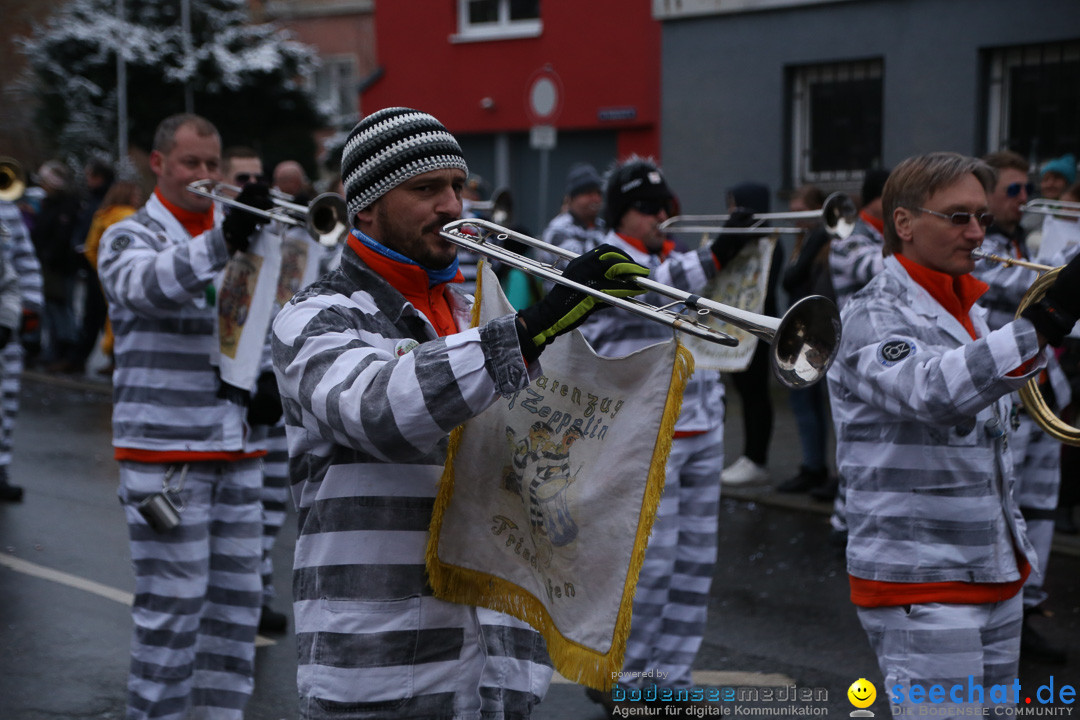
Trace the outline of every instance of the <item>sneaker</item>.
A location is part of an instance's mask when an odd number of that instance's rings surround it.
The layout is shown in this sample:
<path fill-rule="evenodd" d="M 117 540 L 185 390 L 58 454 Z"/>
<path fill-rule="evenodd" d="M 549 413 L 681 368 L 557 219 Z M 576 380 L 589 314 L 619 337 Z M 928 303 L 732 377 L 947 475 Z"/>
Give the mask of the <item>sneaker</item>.
<path fill-rule="evenodd" d="M 824 470 L 815 471 L 811 470 L 805 466 L 800 466 L 800 470 L 798 474 L 791 478 L 781 483 L 776 487 L 777 491 L 783 493 L 800 493 L 809 491 L 827 481 L 827 472 Z"/>
<path fill-rule="evenodd" d="M 829 476 L 820 485 L 810 490 L 809 495 L 814 499 L 824 502 L 832 502 L 836 497 L 838 490 L 838 478 L 835 476 Z"/>
<path fill-rule="evenodd" d="M 730 486 L 742 486 L 766 483 L 770 477 L 765 467 L 757 464 L 745 456 L 742 456 L 720 474 L 722 484 Z"/>
<path fill-rule="evenodd" d="M 284 633 L 287 627 L 287 618 L 285 614 L 277 611 L 266 605 L 264 605 L 262 609 L 258 627 L 259 633 L 278 634 Z"/>

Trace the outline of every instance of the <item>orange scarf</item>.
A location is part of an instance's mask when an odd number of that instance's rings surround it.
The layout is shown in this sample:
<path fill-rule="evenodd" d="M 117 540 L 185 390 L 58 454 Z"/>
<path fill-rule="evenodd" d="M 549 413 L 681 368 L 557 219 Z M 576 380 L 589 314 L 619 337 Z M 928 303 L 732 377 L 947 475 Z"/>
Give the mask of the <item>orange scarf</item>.
<path fill-rule="evenodd" d="M 157 198 L 164 206 L 182 225 L 193 238 L 212 228 L 214 224 L 214 211 L 212 206 L 205 212 L 194 212 L 181 208 L 166 200 L 156 187 L 154 193 Z"/>

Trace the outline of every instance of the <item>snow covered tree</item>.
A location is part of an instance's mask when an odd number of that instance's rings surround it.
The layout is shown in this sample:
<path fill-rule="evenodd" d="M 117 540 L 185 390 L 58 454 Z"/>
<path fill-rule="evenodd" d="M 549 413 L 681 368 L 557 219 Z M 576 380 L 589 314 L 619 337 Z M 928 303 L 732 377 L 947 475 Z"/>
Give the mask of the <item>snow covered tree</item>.
<path fill-rule="evenodd" d="M 246 0 L 190 0 L 191 53 L 186 53 L 181 23 L 181 0 L 125 0 L 125 18 L 116 17 L 116 0 L 72 0 L 21 42 L 30 67 L 27 83 L 38 103 L 37 125 L 58 155 L 79 160 L 102 152 L 115 156 L 117 131 L 117 53 L 121 52 L 126 64 L 129 143 L 149 152 L 156 126 L 163 117 L 185 110 L 185 92 L 192 92 L 194 111 L 216 123 L 225 145 L 240 144 L 256 147 L 269 161 L 290 158 L 309 164 L 316 153 L 311 133 L 323 123 L 314 98 L 302 81 L 316 69 L 318 60 L 313 48 L 291 40 L 285 31 L 271 24 L 250 24 Z"/>

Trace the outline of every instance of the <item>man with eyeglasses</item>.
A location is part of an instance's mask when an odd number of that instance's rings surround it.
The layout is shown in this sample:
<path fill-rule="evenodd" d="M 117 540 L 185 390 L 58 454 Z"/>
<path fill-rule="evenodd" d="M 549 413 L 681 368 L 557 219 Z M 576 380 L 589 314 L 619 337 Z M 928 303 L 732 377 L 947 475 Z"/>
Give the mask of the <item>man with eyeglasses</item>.
<path fill-rule="evenodd" d="M 1042 299 L 1019 318 L 991 331 L 985 309 L 975 303 L 988 287 L 971 273 L 976 264 L 971 255 L 992 223 L 987 198 L 996 186 L 996 172 L 982 160 L 951 153 L 933 153 L 906 159 L 894 169 L 883 190 L 885 269 L 847 303 L 841 314 L 844 330 L 837 358 L 828 376 L 834 407 L 838 465 L 847 480 L 846 514 L 850 533 L 846 553 L 852 600 L 878 660 L 892 702 L 910 712 L 934 685 L 951 686 L 957 677 L 985 687 L 1016 682 L 1019 659 L 1023 585 L 1038 560 L 1013 494 L 1014 477 L 1009 395 L 1047 366 L 1046 343 L 1059 344 L 1080 315 L 1080 261 L 1070 264 Z M 938 706 L 940 714 L 961 701 L 949 696 Z M 971 702 L 963 704 L 964 713 L 978 712 Z"/>
<path fill-rule="evenodd" d="M 712 573 L 715 562 L 720 490 L 720 471 L 723 466 L 723 387 L 716 371 L 697 371 L 687 384 L 667 466 L 665 485 L 638 581 L 622 674 L 626 687 L 647 690 L 652 681 L 665 688 L 691 687 L 691 667 L 703 639 Z M 674 252 L 675 245 L 659 227 L 672 214 L 675 198 L 660 170 L 651 160 L 633 157 L 616 166 L 606 178 L 604 216 L 608 231 L 603 241 L 623 251 L 636 262 L 650 269 L 650 279 L 691 292 L 699 291 L 722 266 L 731 261 L 751 236 L 722 235 L 712 244 L 691 252 Z M 672 329 L 617 308 L 594 316 L 580 330 L 599 355 L 624 356 L 650 344 L 671 340 Z M 614 711 L 609 695 L 590 689 L 587 696 Z M 667 305 L 671 299 L 649 292 L 641 298 L 654 305 Z"/>
<path fill-rule="evenodd" d="M 222 176 L 225 183 L 242 188 L 249 183 L 266 184 L 266 179 L 263 173 L 263 165 L 260 156 L 254 149 L 244 146 L 234 146 L 224 149 L 222 156 Z"/>
<path fill-rule="evenodd" d="M 1041 661 L 1061 664 L 1067 660 L 1066 651 L 1039 633 L 1031 623 L 1031 618 L 1043 614 L 1041 607 L 1047 596 L 1043 587 L 1054 531 L 1054 515 L 1061 481 L 1060 466 L 1061 443 L 1045 433 L 1023 408 L 1018 394 L 1013 394 L 1013 430 L 1010 445 L 1017 476 L 1016 498 L 1028 526 L 1028 534 L 1037 552 L 1040 571 L 1032 574 L 1024 588 L 1024 619 L 1021 650 L 1028 656 Z M 1015 152 L 1003 151 L 987 155 L 983 158 L 997 173 L 997 180 L 987 202 L 994 219 L 987 231 L 982 248 L 998 256 L 1029 260 L 1032 255 L 1026 243 L 1027 232 L 1021 225 L 1022 207 L 1035 190 L 1029 181 L 1027 160 Z M 972 273 L 990 287 L 978 302 L 989 310 L 987 322 L 992 330 L 1011 322 L 1023 296 L 1038 276 L 1037 271 L 982 259 Z M 1045 374 L 1039 376 L 1048 397 L 1053 397 L 1058 410 L 1069 402 L 1068 381 L 1055 358 L 1051 357 Z M 1064 265 L 1068 257 L 1061 255 L 1051 259 L 1053 265 Z"/>

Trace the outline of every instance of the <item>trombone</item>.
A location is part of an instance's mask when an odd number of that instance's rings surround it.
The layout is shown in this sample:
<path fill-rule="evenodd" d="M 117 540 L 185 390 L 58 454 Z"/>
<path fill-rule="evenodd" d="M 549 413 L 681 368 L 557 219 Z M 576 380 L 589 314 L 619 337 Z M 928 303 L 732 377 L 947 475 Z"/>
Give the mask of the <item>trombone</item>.
<path fill-rule="evenodd" d="M 759 224 L 768 221 L 793 221 L 815 219 L 821 219 L 830 235 L 843 238 L 852 232 L 857 216 L 857 209 L 849 196 L 843 193 L 835 192 L 828 196 L 821 210 L 792 211 L 754 214 L 755 225 L 748 227 L 724 227 L 724 223 L 733 216 L 726 214 L 676 215 L 660 223 L 659 228 L 670 234 L 693 233 L 741 234 L 753 234 L 770 235 L 775 233 L 786 234 L 798 234 L 804 232 L 803 228 L 782 226 L 776 227 L 763 226 Z"/>
<path fill-rule="evenodd" d="M 0 157 L 0 201 L 16 201 L 23 195 L 26 188 L 26 176 L 18 162 L 9 157 Z"/>
<path fill-rule="evenodd" d="M 485 220 L 463 219 L 450 222 L 441 229 L 440 236 L 460 246 L 528 273 L 587 294 L 638 315 L 708 341 L 727 346 L 738 345 L 737 339 L 698 320 L 670 309 L 676 305 L 681 305 L 702 317 L 710 315 L 743 329 L 770 344 L 772 369 L 780 382 L 791 388 L 806 387 L 822 379 L 837 356 L 841 330 L 838 310 L 832 301 L 822 296 L 811 296 L 797 302 L 779 319 L 742 310 L 645 278 L 634 278 L 640 287 L 673 299 L 672 303 L 658 307 L 633 298 L 618 298 L 565 278 L 556 266 L 511 251 L 502 246 L 508 240 L 513 240 L 569 260 L 578 257 L 575 253 Z"/>
<path fill-rule="evenodd" d="M 1021 211 L 1031 213 L 1049 215 L 1067 218 L 1080 219 L 1080 202 L 1058 200 L 1054 200 L 1046 198 L 1038 198 L 1029 201 L 1021 206 Z"/>
<path fill-rule="evenodd" d="M 279 221 L 285 224 L 305 228 L 314 240 L 329 248 L 335 247 L 348 230 L 346 204 L 344 199 L 336 193 L 328 192 L 315 197 L 308 206 L 292 202 L 292 196 L 271 189 L 270 196 L 275 208 L 264 210 L 241 203 L 222 192 L 239 193 L 242 188 L 226 183 L 205 179 L 190 183 L 186 189 L 191 193 L 212 199 L 234 208 L 239 208 L 270 221 Z"/>
<path fill-rule="evenodd" d="M 1080 446 L 1080 429 L 1072 426 L 1060 419 L 1046 401 L 1035 378 L 1031 378 L 1018 391 L 1022 405 L 1040 427 L 1049 435 L 1060 442 L 1075 446 Z M 1061 271 L 1061 267 L 1056 267 L 995 255 L 976 247 L 971 254 L 973 258 L 998 262 L 1007 267 L 1012 266 L 1024 267 L 1041 273 L 1024 294 L 1018 306 L 1014 319 L 1020 318 L 1027 308 L 1040 300 Z"/>

